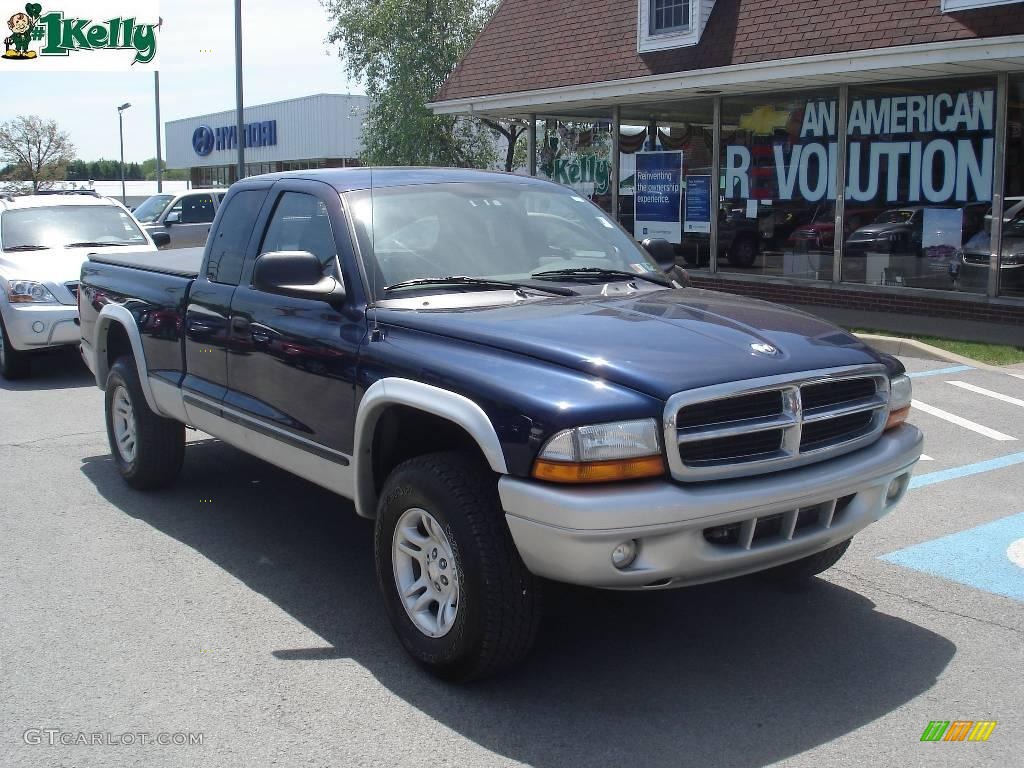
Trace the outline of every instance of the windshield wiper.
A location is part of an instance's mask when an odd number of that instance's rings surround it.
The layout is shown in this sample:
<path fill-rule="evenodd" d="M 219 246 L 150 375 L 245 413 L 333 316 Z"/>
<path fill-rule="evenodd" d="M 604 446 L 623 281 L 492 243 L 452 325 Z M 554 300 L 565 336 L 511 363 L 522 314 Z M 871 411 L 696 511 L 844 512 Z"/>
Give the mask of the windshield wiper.
<path fill-rule="evenodd" d="M 23 244 L 25 245 L 7 246 L 1 249 L 8 252 L 31 251 L 49 249 L 49 246 L 30 244 Z"/>
<path fill-rule="evenodd" d="M 460 285 L 478 288 L 485 290 L 514 289 L 521 292 L 527 290 L 534 290 L 562 296 L 572 296 L 578 294 L 570 289 L 545 286 L 537 286 L 528 284 L 490 279 L 465 276 L 447 276 L 445 277 L 437 277 L 417 278 L 403 281 L 387 286 L 383 289 L 385 293 L 401 289 L 431 285 Z"/>
<path fill-rule="evenodd" d="M 127 247 L 138 244 L 145 244 L 143 243 L 136 243 L 114 242 L 86 241 L 74 242 L 65 244 L 64 248 L 81 247 Z"/>
<path fill-rule="evenodd" d="M 577 267 L 532 273 L 531 277 L 542 279 L 566 279 L 603 277 L 628 279 L 632 280 L 637 278 L 666 287 L 671 287 L 668 279 L 656 273 L 635 273 L 630 271 L 590 267 Z"/>

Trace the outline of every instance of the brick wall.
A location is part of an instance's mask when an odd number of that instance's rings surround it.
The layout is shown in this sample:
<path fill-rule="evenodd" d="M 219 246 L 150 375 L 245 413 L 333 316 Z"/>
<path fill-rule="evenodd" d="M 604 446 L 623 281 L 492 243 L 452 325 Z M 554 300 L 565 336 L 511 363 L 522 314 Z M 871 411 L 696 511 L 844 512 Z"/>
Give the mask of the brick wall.
<path fill-rule="evenodd" d="M 946 298 L 940 295 L 923 297 L 918 295 L 857 290 L 853 288 L 835 288 L 733 279 L 726 277 L 689 272 L 694 287 L 721 291 L 809 309 L 820 307 L 824 310 L 843 310 L 862 313 L 864 326 L 875 327 L 871 323 L 872 316 L 883 314 L 937 319 L 945 322 L 991 324 L 1001 331 L 1019 331 L 1017 343 L 1024 345 L 1024 304 L 990 302 L 980 297 L 976 300 L 954 297 Z M 936 335 L 941 335 L 940 328 L 936 326 Z"/>

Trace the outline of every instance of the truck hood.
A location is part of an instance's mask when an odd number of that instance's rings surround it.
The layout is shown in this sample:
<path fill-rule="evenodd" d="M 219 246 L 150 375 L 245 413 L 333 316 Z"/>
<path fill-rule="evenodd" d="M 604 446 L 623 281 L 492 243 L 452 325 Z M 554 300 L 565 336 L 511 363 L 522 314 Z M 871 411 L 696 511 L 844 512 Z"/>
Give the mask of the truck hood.
<path fill-rule="evenodd" d="M 694 289 L 646 291 L 624 297 L 572 297 L 547 299 L 507 305 L 443 310 L 378 310 L 379 322 L 458 339 L 554 363 L 664 400 L 678 391 L 730 381 L 819 369 L 882 362 L 880 355 L 846 332 L 809 314 L 747 298 Z M 777 352 L 769 355 L 755 349 L 753 345 L 771 345 Z M 530 382 L 509 382 L 509 386 L 528 386 Z"/>
<path fill-rule="evenodd" d="M 8 280 L 19 279 L 52 284 L 61 284 L 79 279 L 83 264 L 91 254 L 111 254 L 129 250 L 124 247 L 107 247 L 55 248 L 46 250 L 8 253 L 0 252 L 0 276 Z M 130 250 L 152 250 L 155 254 L 156 248 L 137 247 Z"/>

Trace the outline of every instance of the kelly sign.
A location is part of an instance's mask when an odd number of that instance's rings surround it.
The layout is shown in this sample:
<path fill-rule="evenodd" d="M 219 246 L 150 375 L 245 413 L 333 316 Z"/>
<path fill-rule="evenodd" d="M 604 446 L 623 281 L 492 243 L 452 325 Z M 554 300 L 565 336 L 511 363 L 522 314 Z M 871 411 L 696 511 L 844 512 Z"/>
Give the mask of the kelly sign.
<path fill-rule="evenodd" d="M 683 153 L 679 151 L 665 152 L 636 152 L 634 238 L 639 241 L 650 238 L 661 238 L 673 243 L 681 243 L 681 214 Z"/>
<path fill-rule="evenodd" d="M 29 71 L 91 71 L 122 70 L 144 66 L 155 69 L 157 65 L 158 33 L 162 25 L 157 0 L 93 0 L 87 3 L 76 0 L 68 0 L 53 7 L 37 2 L 30 2 L 18 7 L 9 0 L 0 0 L 0 22 L 7 24 L 5 29 L 1 28 L 4 46 L 0 58 L 0 72 Z"/>

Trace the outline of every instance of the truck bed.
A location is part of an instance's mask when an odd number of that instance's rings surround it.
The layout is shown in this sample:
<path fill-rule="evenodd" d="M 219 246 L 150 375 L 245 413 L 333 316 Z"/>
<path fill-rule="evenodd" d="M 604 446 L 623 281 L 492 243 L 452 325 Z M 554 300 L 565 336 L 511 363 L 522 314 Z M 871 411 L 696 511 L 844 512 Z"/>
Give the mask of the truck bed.
<path fill-rule="evenodd" d="M 130 251 L 122 253 L 93 254 L 89 256 L 89 260 L 94 262 L 195 279 L 198 274 L 202 262 L 204 251 L 203 247 L 159 251 Z"/>

